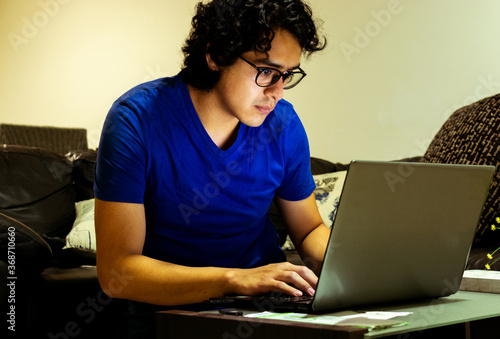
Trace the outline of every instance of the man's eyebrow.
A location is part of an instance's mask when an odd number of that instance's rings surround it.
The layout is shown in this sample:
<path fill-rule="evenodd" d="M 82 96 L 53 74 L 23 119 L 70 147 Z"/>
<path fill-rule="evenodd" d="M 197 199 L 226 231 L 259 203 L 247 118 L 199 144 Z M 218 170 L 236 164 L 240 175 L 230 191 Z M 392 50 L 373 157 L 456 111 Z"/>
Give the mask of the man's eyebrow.
<path fill-rule="evenodd" d="M 265 58 L 261 58 L 263 59 L 257 59 L 256 62 L 261 64 L 265 64 L 267 66 L 279 69 L 283 69 L 284 67 L 283 65 L 276 63 Z M 288 70 L 292 70 L 297 69 L 300 67 L 300 62 L 298 65 L 294 67 L 288 68 Z"/>

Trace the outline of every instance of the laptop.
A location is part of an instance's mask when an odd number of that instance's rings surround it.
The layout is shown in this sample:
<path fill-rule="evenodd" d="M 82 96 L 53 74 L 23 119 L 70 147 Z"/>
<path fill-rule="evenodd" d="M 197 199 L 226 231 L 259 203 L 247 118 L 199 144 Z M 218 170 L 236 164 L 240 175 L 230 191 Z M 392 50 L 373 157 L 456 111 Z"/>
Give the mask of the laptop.
<path fill-rule="evenodd" d="M 246 296 L 230 296 L 206 301 L 212 305 L 235 308 L 254 309 L 261 311 L 317 313 L 344 309 L 355 306 L 396 302 L 426 298 L 446 297 L 458 291 L 477 226 L 487 197 L 495 167 L 491 166 L 365 161 L 353 161 L 350 165 L 342 191 L 314 298 L 277 297 L 272 295 L 252 297 Z"/>

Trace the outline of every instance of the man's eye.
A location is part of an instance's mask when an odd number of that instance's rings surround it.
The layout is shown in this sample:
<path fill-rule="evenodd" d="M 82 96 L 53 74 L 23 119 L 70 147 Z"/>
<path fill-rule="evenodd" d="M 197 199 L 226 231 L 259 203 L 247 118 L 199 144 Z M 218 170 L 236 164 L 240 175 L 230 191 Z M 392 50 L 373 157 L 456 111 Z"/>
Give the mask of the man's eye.
<path fill-rule="evenodd" d="M 261 72 L 262 76 L 270 77 L 274 74 L 273 70 L 269 69 L 263 69 Z"/>

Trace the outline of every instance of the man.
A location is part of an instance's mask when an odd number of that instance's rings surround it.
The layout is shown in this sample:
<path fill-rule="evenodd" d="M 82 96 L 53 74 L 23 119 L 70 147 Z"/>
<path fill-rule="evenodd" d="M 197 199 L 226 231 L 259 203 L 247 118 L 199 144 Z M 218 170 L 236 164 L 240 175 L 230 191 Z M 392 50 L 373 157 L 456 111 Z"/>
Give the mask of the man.
<path fill-rule="evenodd" d="M 232 294 L 253 295 L 276 291 L 296 296 L 313 295 L 317 280 L 316 274 L 308 268 L 287 263 L 267 211 L 275 195 L 289 233 L 301 256 L 315 268 L 320 268 L 329 234 L 318 212 L 313 194 L 314 184 L 310 170 L 308 144 L 304 129 L 291 105 L 283 100 L 283 90 L 296 86 L 305 75 L 300 66 L 301 55 L 324 49 L 325 43 L 318 38 L 310 8 L 300 0 L 223 0 L 198 4 L 191 33 L 183 49 L 185 57 L 184 66 L 179 75 L 142 84 L 128 92 L 115 102 L 108 115 L 102 133 L 95 178 L 97 255 L 98 276 L 103 289 L 112 296 L 148 304 L 167 306 L 195 304 L 210 298 Z M 116 288 L 116 273 L 127 276 L 126 283 Z"/>

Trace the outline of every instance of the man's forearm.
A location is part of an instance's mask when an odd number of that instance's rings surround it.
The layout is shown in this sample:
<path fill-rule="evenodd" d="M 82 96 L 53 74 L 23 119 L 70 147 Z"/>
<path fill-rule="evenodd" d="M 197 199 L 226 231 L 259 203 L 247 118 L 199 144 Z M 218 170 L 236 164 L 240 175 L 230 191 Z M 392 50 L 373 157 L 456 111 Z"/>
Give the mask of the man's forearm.
<path fill-rule="evenodd" d="M 104 291 L 112 297 L 137 301 L 153 304 L 169 306 L 198 303 L 213 297 L 219 297 L 230 294 L 255 295 L 278 291 L 291 295 L 298 296 L 304 293 L 313 294 L 317 282 L 317 278 L 312 271 L 305 267 L 293 265 L 289 263 L 277 263 L 255 268 L 245 269 L 220 268 L 216 267 L 186 267 L 160 261 L 136 254 L 131 254 L 120 260 L 115 261 L 111 268 L 98 267 L 99 280 Z"/>
<path fill-rule="evenodd" d="M 301 245 L 297 247 L 299 253 L 304 263 L 312 270 L 319 275 L 324 257 L 330 234 L 330 230 L 325 224 L 321 224 L 308 234 L 307 236 L 303 241 Z"/>
<path fill-rule="evenodd" d="M 221 296 L 231 292 L 231 287 L 228 283 L 228 269 L 211 267 L 198 268 L 181 266 L 157 260 L 137 254 L 130 254 L 121 259 L 116 261 L 112 268 L 103 268 L 98 265 L 99 281 L 105 293 L 116 298 L 125 299 L 160 305 L 177 305 L 197 303 L 212 297 Z"/>

